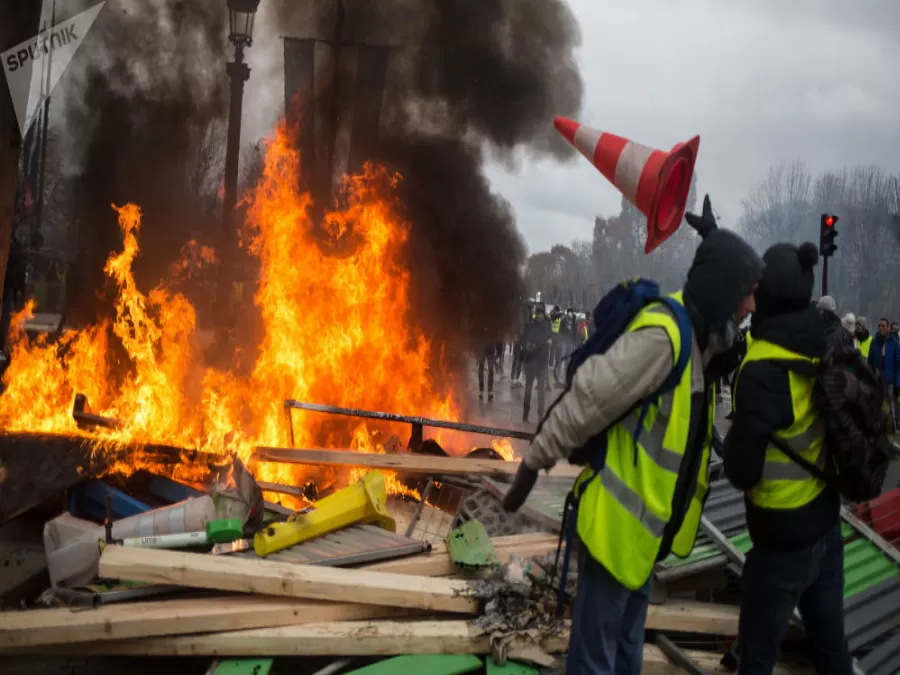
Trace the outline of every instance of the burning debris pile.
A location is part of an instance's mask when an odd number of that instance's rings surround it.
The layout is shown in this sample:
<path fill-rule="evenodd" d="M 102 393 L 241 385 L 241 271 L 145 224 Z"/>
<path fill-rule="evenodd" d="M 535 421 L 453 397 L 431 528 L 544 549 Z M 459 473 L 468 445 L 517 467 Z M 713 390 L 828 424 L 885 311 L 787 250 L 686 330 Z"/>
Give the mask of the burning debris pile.
<path fill-rule="evenodd" d="M 104 270 L 117 287 L 115 319 L 65 334 L 55 343 L 43 337 L 29 342 L 20 329 L 14 341 L 10 366 L 4 376 L 5 393 L 0 399 L 0 430 L 89 435 L 95 449 L 116 448 L 124 444 L 164 444 L 214 454 L 236 453 L 247 462 L 255 447 L 288 445 L 283 403 L 287 399 L 339 402 L 361 408 L 394 410 L 452 420 L 458 416 L 449 373 L 433 370 L 433 346 L 407 319 L 410 276 L 398 261 L 408 228 L 392 208 L 390 189 L 400 178 L 372 168 L 347 184 L 347 208 L 331 214 L 323 224 L 332 243 L 345 249 L 343 256 L 323 256 L 319 251 L 321 232 L 313 236 L 305 211 L 307 197 L 296 192 L 299 158 L 283 125 L 268 146 L 263 179 L 248 198 L 248 221 L 244 233 L 246 246 L 261 266 L 254 303 L 265 327 L 257 351 L 243 373 L 206 366 L 195 310 L 186 298 L 164 282 L 145 294 L 138 288 L 131 268 L 140 254 L 141 210 L 134 204 L 116 207 L 124 248 L 110 257 Z M 301 447 L 345 447 L 368 452 L 384 452 L 384 444 L 397 427 L 340 422 L 298 411 L 292 419 L 294 442 Z M 85 431 L 72 419 L 72 400 L 83 394 L 93 414 L 120 421 L 116 428 Z M 257 478 L 299 486 L 306 482 L 305 469 L 260 464 Z M 116 469 L 128 471 L 121 461 Z"/>

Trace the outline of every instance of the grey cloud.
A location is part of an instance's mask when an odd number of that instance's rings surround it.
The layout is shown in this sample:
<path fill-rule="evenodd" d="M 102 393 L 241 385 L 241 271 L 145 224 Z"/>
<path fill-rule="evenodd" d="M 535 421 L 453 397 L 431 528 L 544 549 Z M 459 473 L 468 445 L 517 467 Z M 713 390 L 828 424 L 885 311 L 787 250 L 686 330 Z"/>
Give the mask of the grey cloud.
<path fill-rule="evenodd" d="M 872 0 L 848 3 L 837 0 L 800 0 L 788 3 L 771 0 L 719 3 L 697 0 L 673 3 L 662 0 L 639 0 L 599 4 L 590 0 L 571 0 L 584 37 L 579 57 L 585 84 L 585 102 L 578 121 L 664 149 L 699 132 L 701 144 L 697 168 L 700 193 L 710 192 L 726 224 L 734 224 L 740 215 L 742 199 L 778 160 L 803 157 L 814 171 L 861 163 L 875 163 L 894 173 L 900 171 L 900 86 L 896 85 L 900 60 L 900 2 Z M 589 239 L 594 215 L 618 211 L 617 194 L 585 160 L 559 165 L 543 162 L 510 173 L 497 166 L 492 174 L 496 185 L 513 204 L 520 228 L 533 252 L 554 242 L 554 215 L 568 225 L 558 228 L 567 233 L 582 230 Z M 584 227 L 571 225 L 580 219 Z"/>

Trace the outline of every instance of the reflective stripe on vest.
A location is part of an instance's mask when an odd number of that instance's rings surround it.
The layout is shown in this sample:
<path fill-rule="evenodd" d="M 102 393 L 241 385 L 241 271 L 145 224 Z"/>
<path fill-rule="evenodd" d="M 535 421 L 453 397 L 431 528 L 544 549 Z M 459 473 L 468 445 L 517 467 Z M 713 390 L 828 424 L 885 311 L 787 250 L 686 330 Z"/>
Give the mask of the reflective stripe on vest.
<path fill-rule="evenodd" d="M 561 317 L 556 319 L 551 319 L 551 331 L 554 333 L 559 333 L 561 321 Z"/>
<path fill-rule="evenodd" d="M 748 493 L 750 501 L 761 508 L 784 510 L 795 509 L 805 506 L 818 496 L 826 486 L 825 482 L 813 476 L 779 449 L 773 442 L 767 446 L 761 481 Z M 826 422 L 815 406 L 813 397 L 814 379 L 789 371 L 789 376 L 793 421 L 790 427 L 776 432 L 775 437 L 784 442 L 795 452 L 809 462 L 821 468 L 825 468 L 826 454 L 824 447 Z M 740 368 L 750 361 L 773 360 L 799 360 L 816 363 L 817 359 L 811 359 L 769 342 L 761 340 L 755 340 Z M 740 374 L 735 387 L 740 386 Z"/>
<path fill-rule="evenodd" d="M 607 462 L 596 476 L 591 468 L 584 469 L 576 484 L 576 491 L 582 489 L 577 515 L 577 529 L 580 538 L 591 554 L 623 585 L 632 589 L 640 588 L 650 576 L 658 554 L 665 529 L 671 517 L 676 483 L 687 443 L 690 423 L 692 358 L 689 362 L 679 385 L 648 409 L 636 447 L 633 436 L 640 417 L 640 410 L 634 411 L 607 431 Z M 694 495 L 700 509 L 691 501 L 688 513 L 675 539 L 678 543 L 678 555 L 688 555 L 692 549 L 699 521 L 699 512 L 708 487 L 705 472 L 708 461 L 708 443 Z M 681 349 L 681 338 L 675 320 L 665 307 L 657 304 L 643 309 L 628 327 L 628 332 L 650 327 L 663 327 L 672 343 L 674 363 Z M 682 303 L 680 293 L 671 297 Z"/>

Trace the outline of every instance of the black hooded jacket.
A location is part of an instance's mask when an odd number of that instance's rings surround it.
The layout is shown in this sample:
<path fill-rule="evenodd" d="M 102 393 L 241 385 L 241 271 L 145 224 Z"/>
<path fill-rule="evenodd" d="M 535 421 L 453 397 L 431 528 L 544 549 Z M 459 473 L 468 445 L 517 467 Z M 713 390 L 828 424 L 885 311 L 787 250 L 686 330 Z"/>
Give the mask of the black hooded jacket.
<path fill-rule="evenodd" d="M 737 489 L 747 492 L 761 481 L 766 451 L 770 438 L 775 431 L 789 427 L 794 422 L 788 370 L 784 366 L 768 361 L 752 361 L 743 365 L 736 381 L 733 422 L 725 441 L 724 469 L 727 478 Z M 774 510 L 758 508 L 745 498 L 748 528 L 753 544 L 761 549 L 783 551 L 800 550 L 813 544 L 839 521 L 839 495 L 830 486 L 808 505 L 794 510 Z M 817 308 L 811 308 L 767 317 L 754 316 L 752 331 L 753 339 L 768 341 L 791 351 L 813 358 L 822 358 L 826 352 L 825 324 Z"/>
<path fill-rule="evenodd" d="M 822 317 L 825 325 L 826 337 L 826 353 L 830 353 L 838 349 L 854 349 L 853 337 L 844 327 L 836 313 L 827 310 L 822 312 Z"/>

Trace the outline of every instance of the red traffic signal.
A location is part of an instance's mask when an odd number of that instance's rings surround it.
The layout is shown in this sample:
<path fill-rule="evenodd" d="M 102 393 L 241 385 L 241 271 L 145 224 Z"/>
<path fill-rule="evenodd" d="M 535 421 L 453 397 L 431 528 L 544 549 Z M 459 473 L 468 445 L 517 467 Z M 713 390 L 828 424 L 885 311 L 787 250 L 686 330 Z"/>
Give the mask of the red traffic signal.
<path fill-rule="evenodd" d="M 825 258 L 831 257 L 837 249 L 834 240 L 838 233 L 835 226 L 839 220 L 838 216 L 831 214 L 821 214 L 820 225 L 820 242 L 819 251 L 821 256 Z"/>

